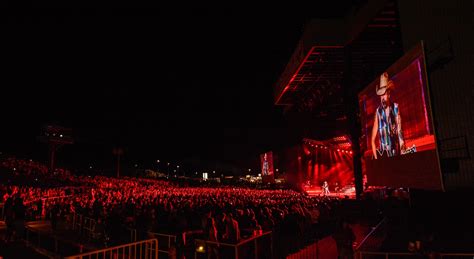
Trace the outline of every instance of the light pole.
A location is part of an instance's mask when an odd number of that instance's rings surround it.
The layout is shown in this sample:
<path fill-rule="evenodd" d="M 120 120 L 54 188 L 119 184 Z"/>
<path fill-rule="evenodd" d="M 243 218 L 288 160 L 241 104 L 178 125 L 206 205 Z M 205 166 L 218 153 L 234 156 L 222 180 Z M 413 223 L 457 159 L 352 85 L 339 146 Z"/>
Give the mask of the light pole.
<path fill-rule="evenodd" d="M 167 165 L 168 179 L 170 176 L 170 172 L 169 168 L 170 164 L 168 161 Z"/>
<path fill-rule="evenodd" d="M 116 171 L 117 175 L 117 178 L 119 178 L 120 174 L 120 156 L 123 155 L 123 149 L 121 148 L 114 148 L 113 150 L 113 154 L 117 156 L 117 168 L 116 166 L 117 173 Z"/>
<path fill-rule="evenodd" d="M 159 174 L 160 171 L 160 161 L 158 158 L 157 163 L 157 170 Z"/>

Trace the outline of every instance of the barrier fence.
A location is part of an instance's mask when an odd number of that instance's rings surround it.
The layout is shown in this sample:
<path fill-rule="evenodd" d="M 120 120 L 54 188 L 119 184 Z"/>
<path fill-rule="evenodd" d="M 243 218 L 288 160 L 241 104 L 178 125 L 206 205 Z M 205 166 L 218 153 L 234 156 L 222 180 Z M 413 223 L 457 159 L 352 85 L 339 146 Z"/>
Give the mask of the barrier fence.
<path fill-rule="evenodd" d="M 358 251 L 355 258 L 360 259 L 398 259 L 405 258 L 410 259 L 415 258 L 419 258 L 454 259 L 461 259 L 474 258 L 474 253 L 435 253 L 428 255 L 421 254 L 415 253 L 407 253 L 385 252 L 368 252 Z"/>
<path fill-rule="evenodd" d="M 65 257 L 65 259 L 74 259 L 93 258 L 97 259 L 116 258 L 123 258 L 158 259 L 158 239 L 149 239 L 149 240 L 145 240 L 117 246 L 112 247 L 75 255 L 71 256 Z"/>
<path fill-rule="evenodd" d="M 160 258 L 165 257 L 165 258 L 169 258 L 176 243 L 176 235 L 164 234 L 163 233 L 147 232 L 147 236 L 148 238 L 157 239 L 158 241 L 158 251 Z M 136 242 L 137 240 L 137 231 L 136 229 L 128 228 L 130 232 L 130 241 L 132 242 Z"/>
<path fill-rule="evenodd" d="M 269 231 L 259 235 L 253 236 L 238 243 L 234 244 L 197 239 L 195 239 L 195 245 L 196 249 L 194 255 L 194 259 L 205 257 L 205 258 L 212 257 L 211 253 L 219 258 L 239 259 L 244 258 L 252 258 L 256 259 L 263 258 L 273 258 L 273 241 L 272 232 Z M 266 240 L 267 244 L 264 243 Z"/>
<path fill-rule="evenodd" d="M 171 235 L 158 233 L 148 232 L 148 236 L 150 237 L 158 240 L 158 251 L 160 255 L 165 255 L 166 257 L 170 257 L 171 249 L 173 248 L 176 243 L 176 235 Z"/>
<path fill-rule="evenodd" d="M 42 253 L 50 257 L 54 257 L 60 254 L 64 254 L 79 253 L 83 252 L 83 246 L 77 243 L 69 242 L 57 236 L 50 233 L 40 231 L 30 227 L 26 225 L 25 230 L 26 246 L 35 248 Z"/>
<path fill-rule="evenodd" d="M 89 240 L 91 240 L 95 238 L 94 232 L 97 221 L 94 219 L 75 213 L 74 213 L 72 217 L 72 230 L 77 231 L 80 235 L 85 237 Z"/>
<path fill-rule="evenodd" d="M 95 232 L 95 228 L 97 221 L 89 217 L 84 216 L 80 214 L 74 213 L 72 216 L 72 230 L 76 231 L 80 236 L 84 237 L 88 240 L 95 240 L 98 238 Z M 150 238 L 157 239 L 159 244 L 158 251 L 160 255 L 167 257 L 170 255 L 170 251 L 174 246 L 176 242 L 176 235 L 162 234 L 163 233 L 146 232 L 146 238 Z M 138 241 L 137 230 L 132 228 L 126 228 L 129 232 L 129 238 L 128 242 L 134 242 Z"/>
<path fill-rule="evenodd" d="M 318 259 L 320 254 L 319 253 L 319 240 L 313 244 L 308 246 L 301 250 L 296 253 L 288 255 L 286 258 L 289 259 Z"/>

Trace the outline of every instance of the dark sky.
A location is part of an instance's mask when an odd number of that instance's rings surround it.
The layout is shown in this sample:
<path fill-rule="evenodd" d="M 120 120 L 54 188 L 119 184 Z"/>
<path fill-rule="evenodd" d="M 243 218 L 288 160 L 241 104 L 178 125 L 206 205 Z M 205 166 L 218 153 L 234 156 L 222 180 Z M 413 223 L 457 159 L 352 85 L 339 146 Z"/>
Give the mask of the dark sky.
<path fill-rule="evenodd" d="M 92 164 L 105 168 L 111 167 L 113 160 L 111 151 L 114 146 L 124 146 L 127 161 L 131 163 L 151 164 L 156 160 L 176 162 L 190 158 L 197 158 L 203 161 L 220 161 L 244 166 L 257 161 L 257 153 L 294 144 L 300 137 L 284 117 L 281 108 L 273 105 L 273 86 L 289 59 L 298 41 L 305 23 L 312 17 L 330 17 L 344 15 L 337 1 L 326 7 L 320 6 L 312 11 L 302 7 L 298 10 L 265 15 L 242 8 L 225 8 L 221 13 L 201 8 L 136 11 L 115 11 L 95 10 L 67 11 L 54 15 L 9 17 L 4 23 L 7 27 L 3 34 L 2 61 L 3 65 L 0 109 L 1 119 L 0 151 L 46 160 L 46 148 L 35 140 L 43 123 L 56 123 L 73 129 L 77 144 L 63 148 L 58 158 L 63 165 L 77 167 Z"/>

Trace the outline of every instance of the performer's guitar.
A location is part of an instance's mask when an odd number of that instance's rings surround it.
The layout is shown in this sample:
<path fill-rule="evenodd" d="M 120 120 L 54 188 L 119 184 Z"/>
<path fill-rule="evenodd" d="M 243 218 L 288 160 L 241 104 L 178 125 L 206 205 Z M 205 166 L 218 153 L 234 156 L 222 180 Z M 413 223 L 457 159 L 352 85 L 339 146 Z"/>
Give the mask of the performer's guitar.
<path fill-rule="evenodd" d="M 396 154 L 395 150 L 381 150 L 377 149 L 377 154 L 378 152 L 379 157 L 384 157 L 384 156 L 388 157 L 392 157 Z M 402 155 L 408 154 L 415 153 L 417 152 L 416 147 L 413 143 L 412 147 L 406 148 L 405 150 L 401 150 L 400 153 Z"/>
<path fill-rule="evenodd" d="M 402 155 L 407 154 L 415 153 L 417 152 L 415 144 L 413 144 L 412 147 L 406 149 L 401 151 L 401 153 Z"/>

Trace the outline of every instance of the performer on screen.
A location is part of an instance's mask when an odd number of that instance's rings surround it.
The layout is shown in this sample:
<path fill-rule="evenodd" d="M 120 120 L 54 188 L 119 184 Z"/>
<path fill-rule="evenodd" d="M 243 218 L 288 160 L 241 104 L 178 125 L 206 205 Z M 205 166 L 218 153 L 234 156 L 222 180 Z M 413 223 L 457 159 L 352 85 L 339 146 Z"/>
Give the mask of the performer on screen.
<path fill-rule="evenodd" d="M 371 143 L 374 159 L 378 159 L 380 157 L 390 157 L 401 154 L 404 154 L 406 149 L 402 131 L 401 118 L 398 104 L 391 101 L 390 94 L 394 87 L 393 81 L 389 80 L 388 73 L 384 72 L 380 77 L 380 84 L 376 85 L 376 92 L 380 99 L 380 104 L 376 111 L 372 130 Z M 380 146 L 377 149 L 375 141 L 378 134 Z"/>
<path fill-rule="evenodd" d="M 267 160 L 267 155 L 265 152 L 264 157 L 264 159 L 262 169 L 262 175 L 269 175 L 269 164 Z"/>

